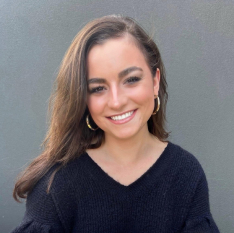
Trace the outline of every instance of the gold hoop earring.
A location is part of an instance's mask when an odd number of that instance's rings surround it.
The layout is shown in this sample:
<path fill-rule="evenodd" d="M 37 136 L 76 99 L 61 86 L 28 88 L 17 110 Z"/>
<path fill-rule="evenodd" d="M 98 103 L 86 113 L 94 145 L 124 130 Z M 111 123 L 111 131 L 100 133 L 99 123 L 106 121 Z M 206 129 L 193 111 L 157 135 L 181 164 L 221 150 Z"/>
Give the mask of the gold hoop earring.
<path fill-rule="evenodd" d="M 155 111 L 153 111 L 152 115 L 154 115 L 159 111 L 160 107 L 160 100 L 158 95 L 157 97 L 157 107 Z"/>
<path fill-rule="evenodd" d="M 91 124 L 90 126 L 89 117 L 89 113 L 86 117 L 86 121 L 88 128 L 89 128 L 94 131 L 98 129 L 98 126 L 96 129 L 92 128 Z"/>

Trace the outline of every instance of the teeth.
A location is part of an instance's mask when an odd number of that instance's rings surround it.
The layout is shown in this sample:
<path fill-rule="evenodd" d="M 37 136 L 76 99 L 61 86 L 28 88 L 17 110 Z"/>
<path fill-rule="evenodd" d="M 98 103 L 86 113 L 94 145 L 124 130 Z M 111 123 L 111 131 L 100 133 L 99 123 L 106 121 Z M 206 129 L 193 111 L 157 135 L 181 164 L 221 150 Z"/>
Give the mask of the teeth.
<path fill-rule="evenodd" d="M 125 114 L 112 117 L 110 118 L 114 120 L 115 120 L 115 121 L 124 119 L 132 115 L 133 113 L 133 111 L 126 113 Z"/>

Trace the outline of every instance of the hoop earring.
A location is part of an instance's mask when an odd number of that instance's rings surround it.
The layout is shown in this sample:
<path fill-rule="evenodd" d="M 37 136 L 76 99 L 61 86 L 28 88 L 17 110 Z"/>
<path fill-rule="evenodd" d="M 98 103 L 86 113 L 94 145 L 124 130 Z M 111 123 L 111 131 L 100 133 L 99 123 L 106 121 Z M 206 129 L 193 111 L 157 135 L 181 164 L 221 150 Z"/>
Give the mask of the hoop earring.
<path fill-rule="evenodd" d="M 152 115 L 154 115 L 159 111 L 160 107 L 160 100 L 158 95 L 157 97 L 157 109 L 154 111 L 153 111 Z"/>
<path fill-rule="evenodd" d="M 89 113 L 86 117 L 86 121 L 88 128 L 89 128 L 94 131 L 98 129 L 98 127 L 94 129 L 95 128 L 92 128 L 91 124 L 90 126 L 89 117 Z"/>

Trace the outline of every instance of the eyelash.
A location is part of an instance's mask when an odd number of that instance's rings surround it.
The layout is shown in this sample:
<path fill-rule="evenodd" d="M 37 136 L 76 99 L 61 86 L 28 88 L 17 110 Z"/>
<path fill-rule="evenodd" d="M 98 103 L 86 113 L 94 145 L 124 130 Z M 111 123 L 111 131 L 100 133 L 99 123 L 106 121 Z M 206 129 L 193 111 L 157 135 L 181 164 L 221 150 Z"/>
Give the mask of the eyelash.
<path fill-rule="evenodd" d="M 131 85 L 132 84 L 139 81 L 140 79 L 141 81 L 141 78 L 134 76 L 129 78 L 125 81 Z M 93 94 L 91 93 L 98 93 L 102 91 L 104 87 L 105 86 L 98 86 L 96 87 L 91 89 L 90 88 L 89 93 Z"/>

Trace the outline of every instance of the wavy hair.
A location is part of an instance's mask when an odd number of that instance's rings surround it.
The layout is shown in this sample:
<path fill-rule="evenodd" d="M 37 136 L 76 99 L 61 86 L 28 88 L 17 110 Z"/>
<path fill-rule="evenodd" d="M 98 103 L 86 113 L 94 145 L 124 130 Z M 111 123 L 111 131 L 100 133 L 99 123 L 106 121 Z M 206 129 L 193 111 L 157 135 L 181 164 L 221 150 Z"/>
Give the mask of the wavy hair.
<path fill-rule="evenodd" d="M 53 91 L 50 97 L 48 110 L 49 116 L 49 127 L 46 135 L 41 145 L 43 148 L 43 152 L 31 162 L 31 164 L 19 175 L 14 188 L 13 196 L 16 201 L 20 202 L 20 198 L 26 198 L 28 193 L 32 190 L 34 186 L 49 170 L 55 163 L 59 165 L 53 172 L 48 183 L 47 192 L 49 192 L 52 182 L 57 171 L 81 154 L 87 149 L 100 147 L 104 139 L 104 132 L 100 129 L 93 131 L 87 127 L 85 119 L 89 112 L 87 106 L 87 56 L 91 48 L 96 45 L 105 43 L 109 39 L 122 37 L 127 34 L 131 35 L 134 39 L 135 44 L 142 52 L 154 78 L 158 67 L 160 71 L 160 82 L 159 95 L 161 104 L 160 109 L 156 115 L 152 115 L 148 121 L 148 130 L 160 140 L 165 141 L 169 135 L 165 128 L 166 116 L 165 118 L 166 105 L 168 96 L 167 91 L 167 86 L 164 67 L 160 53 L 154 41 L 134 19 L 118 15 L 112 15 L 99 18 L 92 21 L 85 25 L 81 31 L 75 37 L 67 51 L 63 59 L 56 79 L 54 84 Z"/>

